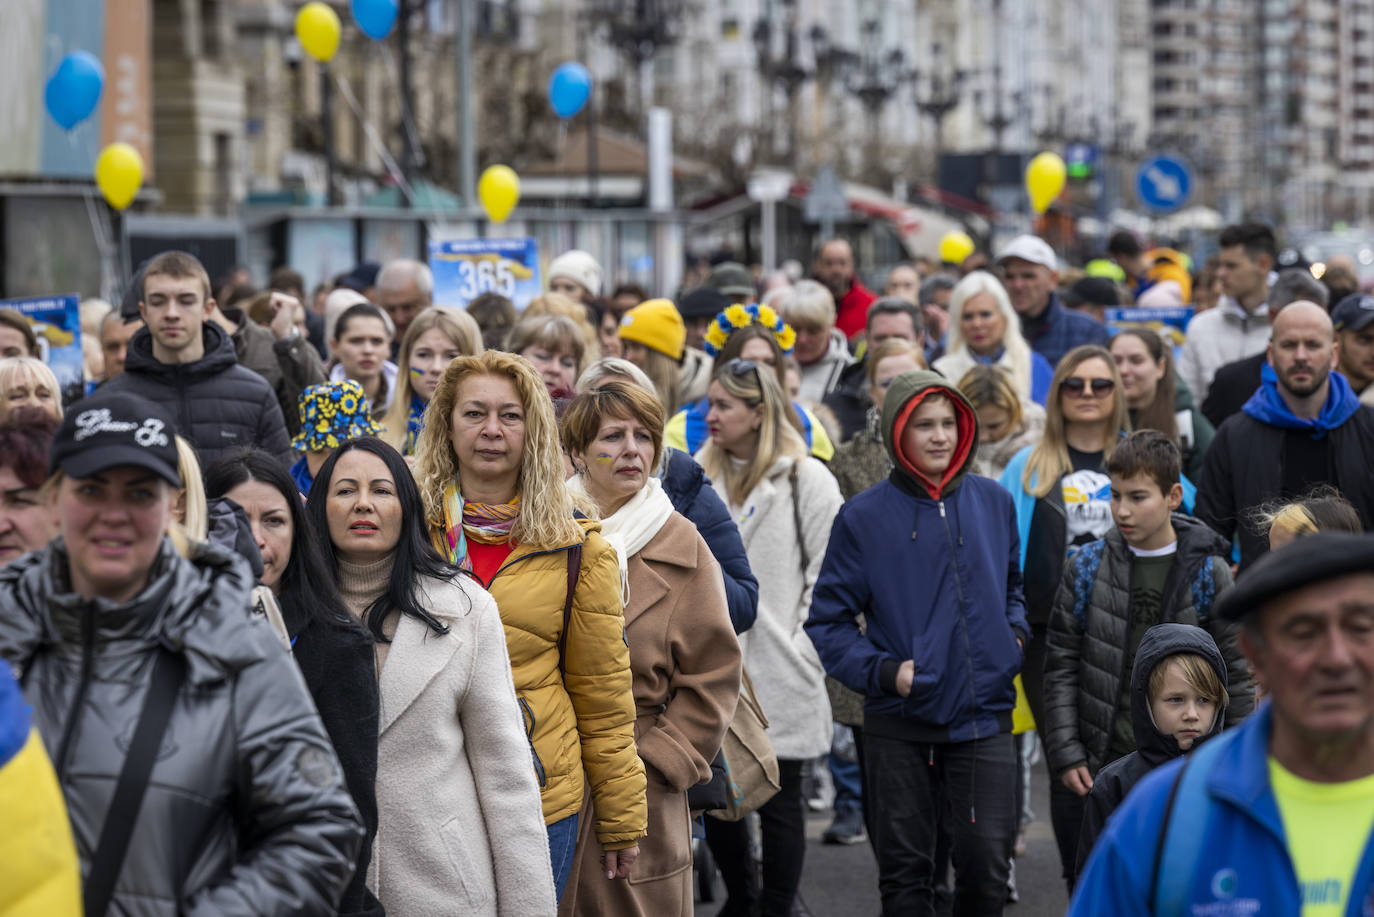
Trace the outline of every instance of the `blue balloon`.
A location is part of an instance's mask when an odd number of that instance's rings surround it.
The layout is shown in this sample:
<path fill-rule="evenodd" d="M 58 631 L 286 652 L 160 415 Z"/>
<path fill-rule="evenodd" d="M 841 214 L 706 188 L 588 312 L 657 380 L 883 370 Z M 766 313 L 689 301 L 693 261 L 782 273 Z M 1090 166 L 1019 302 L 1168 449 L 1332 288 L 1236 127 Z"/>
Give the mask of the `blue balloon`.
<path fill-rule="evenodd" d="M 352 14 L 361 31 L 371 39 L 380 41 L 386 38 L 394 25 L 398 12 L 398 0 L 352 0 Z"/>
<path fill-rule="evenodd" d="M 92 114 L 97 104 L 103 88 L 104 76 L 102 65 L 96 57 L 85 51 L 74 51 L 64 57 L 45 86 L 45 104 L 48 112 L 64 130 L 69 130 Z"/>
<path fill-rule="evenodd" d="M 567 119 L 577 114 L 587 103 L 591 90 L 591 75 L 585 66 L 576 62 L 565 62 L 554 71 L 549 84 L 549 97 L 553 108 L 560 118 Z"/>

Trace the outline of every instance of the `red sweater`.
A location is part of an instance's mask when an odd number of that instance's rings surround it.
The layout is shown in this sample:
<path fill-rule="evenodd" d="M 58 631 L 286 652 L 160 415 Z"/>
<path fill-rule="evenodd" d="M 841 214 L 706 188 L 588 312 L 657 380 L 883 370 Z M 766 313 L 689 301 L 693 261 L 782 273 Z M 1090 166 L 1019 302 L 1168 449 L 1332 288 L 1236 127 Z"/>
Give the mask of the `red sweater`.
<path fill-rule="evenodd" d="M 837 315 L 836 326 L 851 340 L 865 331 L 868 308 L 877 298 L 876 294 L 864 287 L 856 275 L 849 290 L 837 303 Z"/>

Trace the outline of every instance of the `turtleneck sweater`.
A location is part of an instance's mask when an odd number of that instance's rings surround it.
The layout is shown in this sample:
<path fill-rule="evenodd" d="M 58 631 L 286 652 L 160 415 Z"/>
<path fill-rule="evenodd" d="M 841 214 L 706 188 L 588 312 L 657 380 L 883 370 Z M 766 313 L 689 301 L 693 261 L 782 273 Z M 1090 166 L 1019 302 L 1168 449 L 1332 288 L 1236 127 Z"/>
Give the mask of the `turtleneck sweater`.
<path fill-rule="evenodd" d="M 389 553 L 381 559 L 367 563 L 355 563 L 339 558 L 337 562 L 337 584 L 342 599 L 352 614 L 366 625 L 363 617 L 368 607 L 389 588 L 395 553 Z M 383 623 L 383 633 L 390 639 L 395 636 L 398 614 L 393 609 L 387 615 Z M 381 673 L 390 644 L 377 641 L 375 645 L 376 672 Z"/>

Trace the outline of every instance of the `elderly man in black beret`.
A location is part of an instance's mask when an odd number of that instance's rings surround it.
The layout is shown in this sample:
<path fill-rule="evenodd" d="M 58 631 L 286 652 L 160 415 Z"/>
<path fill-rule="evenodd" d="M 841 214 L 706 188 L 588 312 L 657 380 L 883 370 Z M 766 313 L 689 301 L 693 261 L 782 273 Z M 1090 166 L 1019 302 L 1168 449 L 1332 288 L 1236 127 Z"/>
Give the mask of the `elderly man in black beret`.
<path fill-rule="evenodd" d="M 1214 614 L 1244 622 L 1241 646 L 1270 700 L 1245 723 L 1145 777 L 1114 816 L 1079 883 L 1070 914 L 1369 914 L 1374 907 L 1374 851 L 1369 842 L 1374 829 L 1374 536 L 1321 532 L 1270 553 L 1241 575 L 1237 586 L 1219 599 Z"/>

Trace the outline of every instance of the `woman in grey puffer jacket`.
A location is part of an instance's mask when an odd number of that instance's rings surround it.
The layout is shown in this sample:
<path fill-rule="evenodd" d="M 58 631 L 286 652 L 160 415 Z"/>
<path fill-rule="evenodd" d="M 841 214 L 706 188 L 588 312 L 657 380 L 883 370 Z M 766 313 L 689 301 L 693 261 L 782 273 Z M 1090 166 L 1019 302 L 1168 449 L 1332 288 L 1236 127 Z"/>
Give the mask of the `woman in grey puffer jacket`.
<path fill-rule="evenodd" d="M 207 915 L 332 914 L 351 875 L 363 831 L 334 752 L 294 663 L 268 626 L 250 617 L 248 598 L 254 580 L 245 560 L 219 548 L 199 545 L 189 561 L 164 536 L 177 476 L 171 425 L 162 410 L 141 398 L 94 395 L 68 415 L 53 447 L 55 504 L 61 538 L 0 570 L 0 658 L 14 666 L 61 784 L 84 876 L 88 878 L 115 790 L 150 688 L 155 663 L 166 651 L 180 658 L 184 673 L 115 882 L 108 915 Z"/>

